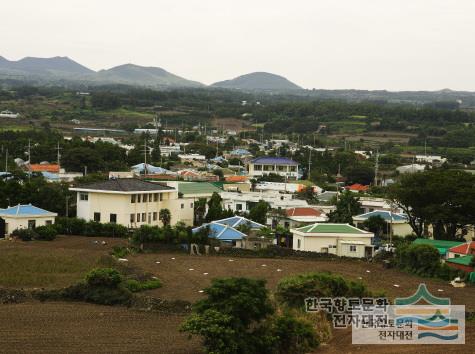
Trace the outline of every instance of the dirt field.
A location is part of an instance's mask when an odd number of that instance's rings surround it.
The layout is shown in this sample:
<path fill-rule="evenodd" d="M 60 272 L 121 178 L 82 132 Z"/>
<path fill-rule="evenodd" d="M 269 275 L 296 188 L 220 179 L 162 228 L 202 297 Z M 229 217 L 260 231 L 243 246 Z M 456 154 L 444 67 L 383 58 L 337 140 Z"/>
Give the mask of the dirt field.
<path fill-rule="evenodd" d="M 78 303 L 51 302 L 47 303 L 29 302 L 18 304 L 0 305 L 0 323 L 7 324 L 0 327 L 0 352 L 10 353 L 31 352 L 45 353 L 68 352 L 113 352 L 198 353 L 200 347 L 198 339 L 190 340 L 177 330 L 184 318 L 180 316 L 141 312 L 120 307 L 109 307 Z M 412 295 L 420 282 L 425 282 L 431 292 L 439 296 L 449 296 L 455 304 L 465 304 L 470 311 L 475 311 L 475 287 L 456 289 L 442 281 L 418 278 L 393 269 L 383 270 L 380 265 L 357 261 L 347 261 L 233 258 L 221 256 L 190 256 L 180 253 L 161 252 L 154 254 L 128 255 L 130 265 L 155 274 L 163 281 L 163 288 L 149 291 L 149 294 L 166 299 L 175 299 L 195 301 L 204 296 L 199 291 L 208 285 L 212 277 L 243 276 L 266 279 L 271 293 L 283 276 L 311 271 L 331 271 L 352 279 L 361 278 L 373 291 L 384 290 L 389 298 Z M 107 239 L 108 245 L 93 243 L 102 239 L 79 237 L 62 237 L 52 242 L 0 242 L 0 259 L 8 261 L 9 267 L 15 276 L 30 282 L 22 287 L 51 287 L 67 285 L 83 277 L 85 269 L 96 265 L 100 257 L 109 252 L 113 245 L 124 243 L 124 241 Z M 336 330 L 332 342 L 321 347 L 317 352 L 330 354 L 343 353 L 430 353 L 475 352 L 475 324 L 469 323 L 466 329 L 468 346 L 357 346 L 351 344 L 351 330 Z M 34 273 L 37 265 L 46 257 L 56 257 L 57 262 L 66 262 L 69 258 L 71 266 L 62 268 L 63 272 L 55 276 L 53 271 L 32 282 L 33 277 L 25 277 L 25 273 Z M 4 279 L 13 279 L 12 275 L 6 278 L 7 270 L 0 273 L 0 286 L 6 286 Z M 22 266 L 15 268 L 14 257 L 22 259 Z M 77 264 L 84 264 L 79 269 Z"/>

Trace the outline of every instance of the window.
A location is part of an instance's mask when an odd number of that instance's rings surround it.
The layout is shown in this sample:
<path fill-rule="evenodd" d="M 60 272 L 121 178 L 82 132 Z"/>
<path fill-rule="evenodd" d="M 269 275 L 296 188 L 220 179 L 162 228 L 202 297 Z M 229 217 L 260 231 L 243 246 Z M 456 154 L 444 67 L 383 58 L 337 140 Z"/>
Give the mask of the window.
<path fill-rule="evenodd" d="M 80 201 L 88 201 L 88 193 L 86 192 L 81 192 L 79 193 Z"/>
<path fill-rule="evenodd" d="M 162 201 L 163 201 L 163 194 L 159 194 L 159 200 Z"/>
<path fill-rule="evenodd" d="M 146 213 L 142 213 L 142 222 L 146 222 Z"/>
<path fill-rule="evenodd" d="M 28 229 L 34 229 L 36 226 L 36 220 L 28 220 Z"/>
<path fill-rule="evenodd" d="M 158 215 L 158 213 L 157 212 L 153 212 L 153 221 L 157 221 Z"/>
<path fill-rule="evenodd" d="M 297 248 L 300 249 L 301 245 L 301 241 L 299 238 L 297 241 Z"/>
<path fill-rule="evenodd" d="M 140 203 L 141 201 L 141 194 L 138 194 L 137 197 L 137 203 Z"/>
<path fill-rule="evenodd" d="M 262 165 L 254 165 L 254 170 L 257 171 L 262 171 Z"/>
<path fill-rule="evenodd" d="M 267 165 L 264 165 L 263 170 L 265 171 L 269 171 L 271 166 Z"/>
<path fill-rule="evenodd" d="M 116 223 L 117 221 L 117 214 L 112 214 L 111 212 L 110 217 L 110 223 Z"/>
<path fill-rule="evenodd" d="M 290 170 L 291 172 L 295 172 L 296 170 L 296 166 L 290 166 Z"/>
<path fill-rule="evenodd" d="M 152 214 L 150 211 L 148 214 L 148 222 L 150 225 L 152 218 Z"/>
<path fill-rule="evenodd" d="M 159 197 L 159 195 L 160 194 L 156 193 L 154 195 L 154 202 L 157 202 Z"/>
<path fill-rule="evenodd" d="M 101 218 L 101 214 L 98 212 L 94 212 L 94 221 L 99 222 L 100 222 Z"/>
<path fill-rule="evenodd" d="M 191 204 L 190 202 L 190 208 L 193 208 L 194 207 L 192 202 Z"/>
<path fill-rule="evenodd" d="M 153 194 L 149 194 L 148 199 L 149 202 L 152 202 Z"/>
<path fill-rule="evenodd" d="M 147 202 L 148 194 L 143 194 L 143 202 L 146 203 Z"/>
<path fill-rule="evenodd" d="M 50 220 L 46 220 L 45 223 L 46 226 L 52 225 L 52 221 Z"/>
<path fill-rule="evenodd" d="M 356 246 L 354 245 L 350 245 L 350 252 L 356 252 Z"/>
<path fill-rule="evenodd" d="M 278 171 L 285 171 L 285 166 L 278 166 Z"/>
<path fill-rule="evenodd" d="M 140 220 L 140 213 L 135 214 L 137 215 L 137 222 L 140 222 L 141 218 Z"/>
<path fill-rule="evenodd" d="M 136 203 L 136 195 L 131 195 L 131 203 Z"/>
<path fill-rule="evenodd" d="M 130 222 L 131 224 L 135 223 L 135 214 L 130 214 Z"/>
<path fill-rule="evenodd" d="M 237 211 L 241 211 L 242 209 L 242 204 L 236 204 L 236 209 Z"/>
<path fill-rule="evenodd" d="M 181 206 L 181 209 L 184 209 L 184 204 L 182 202 Z"/>

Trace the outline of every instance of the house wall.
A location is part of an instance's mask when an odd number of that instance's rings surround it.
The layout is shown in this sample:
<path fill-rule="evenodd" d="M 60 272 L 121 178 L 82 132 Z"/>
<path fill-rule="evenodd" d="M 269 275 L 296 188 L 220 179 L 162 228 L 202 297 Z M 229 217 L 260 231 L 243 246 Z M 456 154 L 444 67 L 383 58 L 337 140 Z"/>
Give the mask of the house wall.
<path fill-rule="evenodd" d="M 42 217 L 38 216 L 34 217 L 14 217 L 2 216 L 2 220 L 3 218 L 5 222 L 6 233 L 5 231 L 6 236 L 9 236 L 14 230 L 19 229 L 28 229 L 28 220 L 35 220 L 35 227 L 44 226 L 48 224 L 53 224 L 55 220 L 55 217 Z"/>
<path fill-rule="evenodd" d="M 88 192 L 88 201 L 80 200 L 80 192 L 77 193 L 77 217 L 87 220 L 94 220 L 94 213 L 100 213 L 100 223 L 109 223 L 111 214 L 116 214 L 116 221 L 117 223 L 130 228 L 135 228 L 145 224 L 155 226 L 160 226 L 162 225 L 159 219 L 159 213 L 161 209 L 169 209 L 171 213 L 171 224 L 174 225 L 180 220 L 191 226 L 193 222 L 194 204 L 193 199 L 183 198 L 178 199 L 177 191 L 170 192 L 161 192 L 156 202 L 153 195 L 158 192 L 146 193 L 135 193 L 136 202 L 132 203 L 131 198 L 131 194 L 107 193 L 99 192 Z M 143 195 L 147 194 L 147 202 L 143 202 Z M 137 196 L 141 194 L 141 201 L 139 204 Z M 131 217 L 132 213 L 135 216 Z M 150 195 L 152 197 L 150 202 Z"/>
<path fill-rule="evenodd" d="M 465 265 L 448 262 L 446 262 L 447 265 L 452 268 L 464 271 L 468 273 L 473 272 L 474 270 L 474 268 L 469 266 L 465 266 Z"/>
<path fill-rule="evenodd" d="M 265 164 L 259 164 L 249 163 L 248 168 L 250 176 L 255 177 L 263 176 L 271 174 L 276 174 L 283 177 L 287 177 L 290 179 L 298 179 L 298 165 L 292 166 L 284 164 L 275 164 L 271 165 Z M 256 165 L 261 167 L 261 169 L 256 169 Z M 296 169 L 292 172 L 291 169 Z"/>
<path fill-rule="evenodd" d="M 370 246 L 371 244 L 371 237 L 358 237 L 341 235 L 329 236 L 306 236 L 300 235 L 293 233 L 293 249 L 296 250 L 318 252 L 324 252 L 333 253 L 339 255 L 351 257 L 364 257 L 364 246 L 366 245 Z M 349 252 L 349 245 L 343 244 L 339 244 L 339 241 L 362 241 L 365 245 L 360 245 L 363 251 L 359 252 L 357 246 L 357 255 L 353 252 Z M 300 248 L 298 247 L 299 243 L 300 239 Z M 346 246 L 348 246 L 348 250 L 346 250 Z"/>

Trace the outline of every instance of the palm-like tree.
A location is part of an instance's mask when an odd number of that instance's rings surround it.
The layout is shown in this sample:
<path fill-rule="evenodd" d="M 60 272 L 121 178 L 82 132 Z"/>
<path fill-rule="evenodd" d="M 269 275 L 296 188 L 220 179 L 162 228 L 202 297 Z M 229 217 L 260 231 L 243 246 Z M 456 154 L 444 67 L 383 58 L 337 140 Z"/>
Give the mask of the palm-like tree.
<path fill-rule="evenodd" d="M 159 220 L 162 222 L 163 226 L 167 226 L 170 225 L 171 219 L 171 213 L 169 209 L 161 209 L 159 213 Z"/>

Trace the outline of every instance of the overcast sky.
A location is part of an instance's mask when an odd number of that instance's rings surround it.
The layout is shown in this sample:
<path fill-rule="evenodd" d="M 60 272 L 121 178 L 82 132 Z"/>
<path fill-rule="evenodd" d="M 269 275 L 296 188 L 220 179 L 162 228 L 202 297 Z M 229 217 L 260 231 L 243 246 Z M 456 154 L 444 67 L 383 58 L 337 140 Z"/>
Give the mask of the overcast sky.
<path fill-rule="evenodd" d="M 208 84 L 255 71 L 266 71 L 282 75 L 306 88 L 342 89 L 347 88 L 403 90 L 437 89 L 448 88 L 475 91 L 475 0 L 209 0 L 0 0 L 0 55 L 14 61 L 25 56 L 67 56 L 95 70 L 107 68 L 129 62 L 149 66 L 158 66 L 178 75 Z"/>

